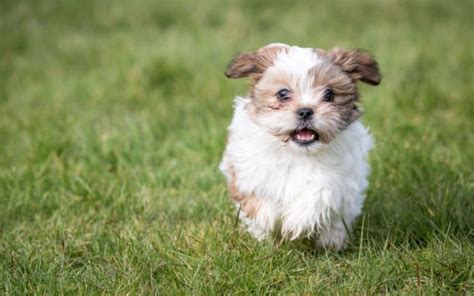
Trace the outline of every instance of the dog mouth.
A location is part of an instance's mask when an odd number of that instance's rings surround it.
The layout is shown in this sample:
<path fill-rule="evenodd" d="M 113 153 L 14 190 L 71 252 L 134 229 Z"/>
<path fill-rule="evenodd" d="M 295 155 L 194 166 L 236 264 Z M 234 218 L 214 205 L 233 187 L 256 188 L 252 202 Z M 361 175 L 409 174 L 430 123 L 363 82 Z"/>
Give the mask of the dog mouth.
<path fill-rule="evenodd" d="M 298 129 L 296 130 L 291 133 L 291 140 L 296 143 L 302 145 L 308 145 L 313 143 L 319 140 L 320 136 L 317 132 L 311 129 L 304 127 L 306 128 Z"/>

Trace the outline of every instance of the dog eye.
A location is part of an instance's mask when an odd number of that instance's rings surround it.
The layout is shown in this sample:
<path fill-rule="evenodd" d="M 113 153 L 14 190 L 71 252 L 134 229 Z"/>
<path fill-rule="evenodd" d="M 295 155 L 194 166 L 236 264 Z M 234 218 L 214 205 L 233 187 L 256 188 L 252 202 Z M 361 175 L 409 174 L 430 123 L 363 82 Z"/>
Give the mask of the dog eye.
<path fill-rule="evenodd" d="M 279 101 L 280 100 L 286 100 L 290 98 L 290 91 L 287 89 L 282 89 L 280 90 L 276 93 L 276 96 Z"/>
<path fill-rule="evenodd" d="M 335 94 L 334 93 L 331 89 L 326 89 L 323 97 L 323 101 L 330 102 L 332 102 L 334 98 Z"/>

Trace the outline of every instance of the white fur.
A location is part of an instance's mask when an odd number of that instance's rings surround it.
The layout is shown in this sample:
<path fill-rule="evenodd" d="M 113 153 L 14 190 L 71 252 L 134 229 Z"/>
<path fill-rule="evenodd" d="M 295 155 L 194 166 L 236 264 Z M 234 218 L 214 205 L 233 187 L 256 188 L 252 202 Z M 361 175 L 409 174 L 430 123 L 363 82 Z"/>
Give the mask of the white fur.
<path fill-rule="evenodd" d="M 366 156 L 372 145 L 372 138 L 365 127 L 358 121 L 354 122 L 332 141 L 316 151 L 306 153 L 283 146 L 282 142 L 256 124 L 249 118 L 245 105 L 249 102 L 249 98 L 237 97 L 235 103 L 235 115 L 229 128 L 230 136 L 220 167 L 228 179 L 230 170 L 234 170 L 236 185 L 240 192 L 247 194 L 255 193 L 258 197 L 264 200 L 262 207 L 254 219 L 249 219 L 242 213 L 241 218 L 247 224 L 249 232 L 259 239 L 266 238 L 280 219 L 283 233 L 293 239 L 318 233 L 320 246 L 338 249 L 343 248 L 346 238 L 346 230 L 344 224 L 350 227 L 353 221 L 360 213 L 364 198 L 364 191 L 368 184 L 366 179 L 369 172 Z"/>

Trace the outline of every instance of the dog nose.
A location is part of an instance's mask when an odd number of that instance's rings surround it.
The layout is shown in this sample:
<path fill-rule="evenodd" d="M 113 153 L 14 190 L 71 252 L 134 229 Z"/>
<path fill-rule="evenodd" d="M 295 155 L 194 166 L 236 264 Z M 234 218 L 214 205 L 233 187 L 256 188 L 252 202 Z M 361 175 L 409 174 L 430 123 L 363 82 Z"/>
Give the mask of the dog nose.
<path fill-rule="evenodd" d="M 310 108 L 301 108 L 297 110 L 297 114 L 300 120 L 301 119 L 306 119 L 314 114 L 314 111 Z"/>

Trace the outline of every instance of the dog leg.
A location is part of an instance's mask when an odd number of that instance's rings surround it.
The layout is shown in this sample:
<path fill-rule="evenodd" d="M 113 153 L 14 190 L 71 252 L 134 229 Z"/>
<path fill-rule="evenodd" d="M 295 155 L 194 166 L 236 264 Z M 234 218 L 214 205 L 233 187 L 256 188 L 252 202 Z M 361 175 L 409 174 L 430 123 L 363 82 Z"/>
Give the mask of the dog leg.
<path fill-rule="evenodd" d="M 319 230 L 319 236 L 315 240 L 315 244 L 318 249 L 328 249 L 338 251 L 344 249 L 347 243 L 347 233 L 346 228 L 341 218 L 337 220 L 333 221 L 328 228 L 323 228 Z"/>
<path fill-rule="evenodd" d="M 277 217 L 276 211 L 273 205 L 266 201 L 259 199 L 255 199 L 252 201 L 257 202 L 258 200 L 258 206 L 254 205 L 250 207 L 251 211 L 249 211 L 249 202 L 240 204 L 236 203 L 237 208 L 241 207 L 240 208 L 239 217 L 246 226 L 249 233 L 258 240 L 260 241 L 268 238 L 269 234 L 273 231 Z"/>

